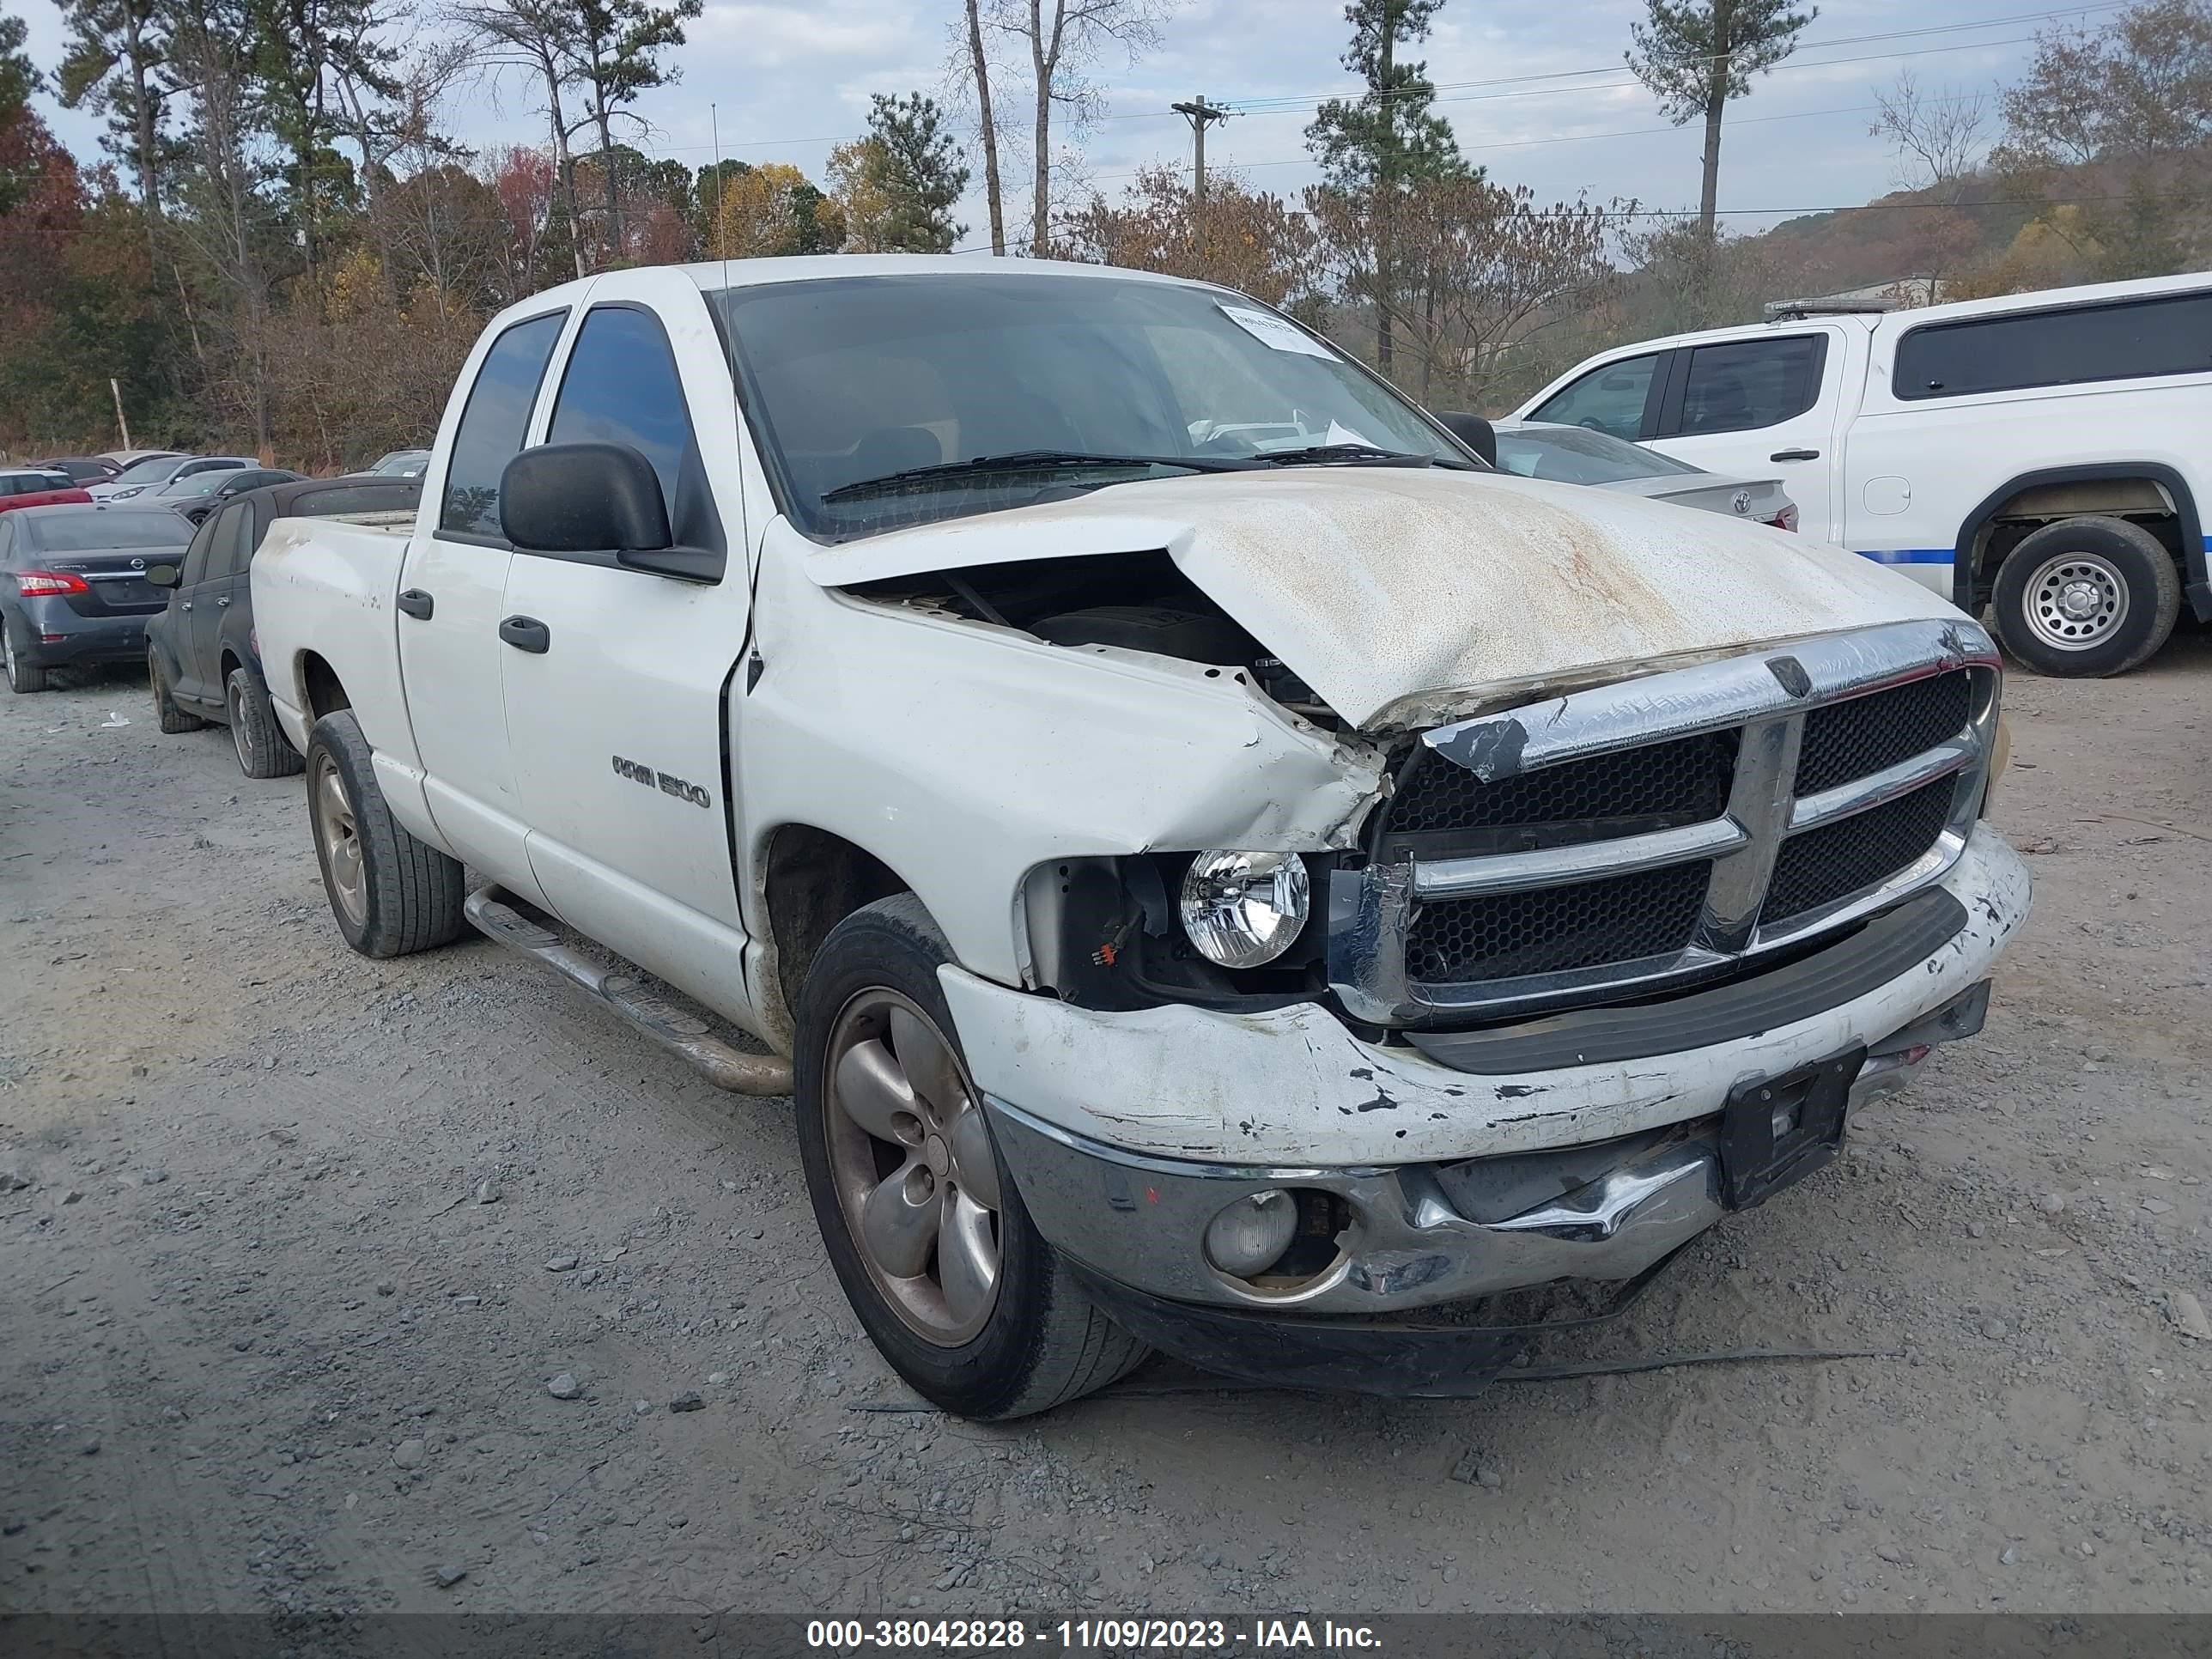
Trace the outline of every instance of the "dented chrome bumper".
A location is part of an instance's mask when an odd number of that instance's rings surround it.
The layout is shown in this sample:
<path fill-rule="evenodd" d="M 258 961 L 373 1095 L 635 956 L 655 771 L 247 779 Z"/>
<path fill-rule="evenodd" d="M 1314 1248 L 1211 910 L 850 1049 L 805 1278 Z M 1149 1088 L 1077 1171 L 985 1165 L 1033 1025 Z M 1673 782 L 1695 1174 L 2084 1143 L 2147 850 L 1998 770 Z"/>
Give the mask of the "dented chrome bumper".
<path fill-rule="evenodd" d="M 1620 1281 L 1641 1274 L 1727 1214 L 1718 1117 L 1601 1146 L 1383 1169 L 1231 1166 L 1151 1158 L 1091 1141 L 993 1097 L 988 1101 L 1000 1146 L 1037 1226 L 1054 1246 L 1098 1276 L 1174 1302 L 1311 1314 L 1375 1314 L 1481 1297 L 1565 1279 Z M 1203 1244 L 1207 1224 L 1237 1197 L 1273 1189 L 1333 1194 L 1347 1218 L 1334 1261 L 1295 1288 L 1263 1291 L 1214 1269 Z M 1848 1108 L 1904 1085 L 1919 1065 L 1928 1032 L 1915 1028 L 1875 1047 L 1850 1089 Z M 1987 982 L 1962 994 L 1975 1003 L 1975 1028 Z"/>

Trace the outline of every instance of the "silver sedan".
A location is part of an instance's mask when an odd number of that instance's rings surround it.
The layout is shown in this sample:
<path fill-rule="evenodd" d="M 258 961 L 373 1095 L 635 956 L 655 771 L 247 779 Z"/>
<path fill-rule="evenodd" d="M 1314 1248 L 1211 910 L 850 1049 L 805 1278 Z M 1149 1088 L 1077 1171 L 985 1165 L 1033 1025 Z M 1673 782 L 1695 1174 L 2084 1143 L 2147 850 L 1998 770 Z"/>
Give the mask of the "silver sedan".
<path fill-rule="evenodd" d="M 1520 476 L 1550 481 L 1592 485 L 1762 523 L 1793 532 L 1798 527 L 1798 510 L 1777 479 L 1750 480 L 1710 472 L 1655 451 L 1587 428 L 1537 422 L 1504 421 L 1494 423 L 1499 469 Z"/>

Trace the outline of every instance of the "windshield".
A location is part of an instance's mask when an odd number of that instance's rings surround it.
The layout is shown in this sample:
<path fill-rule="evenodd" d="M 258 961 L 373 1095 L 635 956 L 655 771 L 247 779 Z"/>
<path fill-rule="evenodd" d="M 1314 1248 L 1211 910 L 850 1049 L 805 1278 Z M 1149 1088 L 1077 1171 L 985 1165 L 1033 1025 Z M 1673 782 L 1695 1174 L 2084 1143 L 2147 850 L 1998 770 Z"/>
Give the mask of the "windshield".
<path fill-rule="evenodd" d="M 430 452 L 423 449 L 411 449 L 388 453 L 379 459 L 370 470 L 380 475 L 410 475 L 423 471 Z"/>
<path fill-rule="evenodd" d="M 983 513 L 1135 479 L 1268 464 L 1268 458 L 1322 448 L 1316 461 L 1357 461 L 1397 455 L 1469 470 L 1479 465 L 1410 404 L 1336 351 L 1252 301 L 1196 285 L 1072 275 L 979 274 L 845 277 L 730 289 L 708 295 L 722 316 L 753 428 L 766 450 L 787 512 L 806 534 L 833 541 L 919 522 Z M 884 484 L 873 482 L 930 467 L 951 470 Z M 1006 465 L 972 468 L 978 458 L 1000 458 Z"/>
<path fill-rule="evenodd" d="M 1602 484 L 1674 474 L 1699 472 L 1701 469 L 1598 431 L 1561 425 L 1533 425 L 1497 428 L 1499 468 L 1522 477 L 1579 484 Z"/>
<path fill-rule="evenodd" d="M 185 458 L 177 457 L 146 458 L 131 465 L 110 481 L 117 483 L 128 483 L 143 484 L 171 477 Z"/>
<path fill-rule="evenodd" d="M 161 493 L 165 497 L 191 498 L 211 495 L 237 480 L 237 470 L 211 470 L 195 474 L 170 484 Z"/>
<path fill-rule="evenodd" d="M 119 549 L 172 549 L 187 544 L 194 527 L 169 512 L 121 513 L 102 509 L 90 510 L 40 515 L 28 521 L 31 542 L 40 550 L 51 553 L 75 553 Z"/>

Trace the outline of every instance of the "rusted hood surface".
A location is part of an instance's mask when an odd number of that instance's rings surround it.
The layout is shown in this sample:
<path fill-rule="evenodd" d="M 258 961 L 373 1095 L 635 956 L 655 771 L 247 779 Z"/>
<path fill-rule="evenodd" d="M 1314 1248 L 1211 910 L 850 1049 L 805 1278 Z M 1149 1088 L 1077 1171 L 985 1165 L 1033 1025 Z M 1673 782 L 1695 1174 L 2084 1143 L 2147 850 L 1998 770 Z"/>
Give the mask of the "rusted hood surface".
<path fill-rule="evenodd" d="M 1075 499 L 893 532 L 809 554 L 808 575 L 825 586 L 1020 560 L 1165 549 L 1188 577 L 1355 726 L 1423 723 L 1514 692 L 1869 623 L 1956 614 L 1922 586 L 1861 558 L 1781 532 L 1590 489 L 1485 474 L 1377 468 L 1312 469 L 1191 477 L 1115 486 Z"/>

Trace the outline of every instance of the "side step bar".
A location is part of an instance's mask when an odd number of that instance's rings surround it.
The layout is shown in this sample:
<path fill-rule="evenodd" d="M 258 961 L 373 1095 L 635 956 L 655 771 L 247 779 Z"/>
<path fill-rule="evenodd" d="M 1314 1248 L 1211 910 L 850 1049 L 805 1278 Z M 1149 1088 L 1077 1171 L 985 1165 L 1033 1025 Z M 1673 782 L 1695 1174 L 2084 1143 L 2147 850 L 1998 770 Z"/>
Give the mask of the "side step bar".
<path fill-rule="evenodd" d="M 655 996 L 636 979 L 610 970 L 570 946 L 517 909 L 501 890 L 489 886 L 471 892 L 464 904 L 465 918 L 485 936 L 527 957 L 585 990 L 647 1036 L 685 1060 L 716 1087 L 741 1095 L 775 1097 L 789 1096 L 794 1085 L 791 1062 L 781 1056 L 746 1053 L 714 1036 L 705 1021 Z"/>

